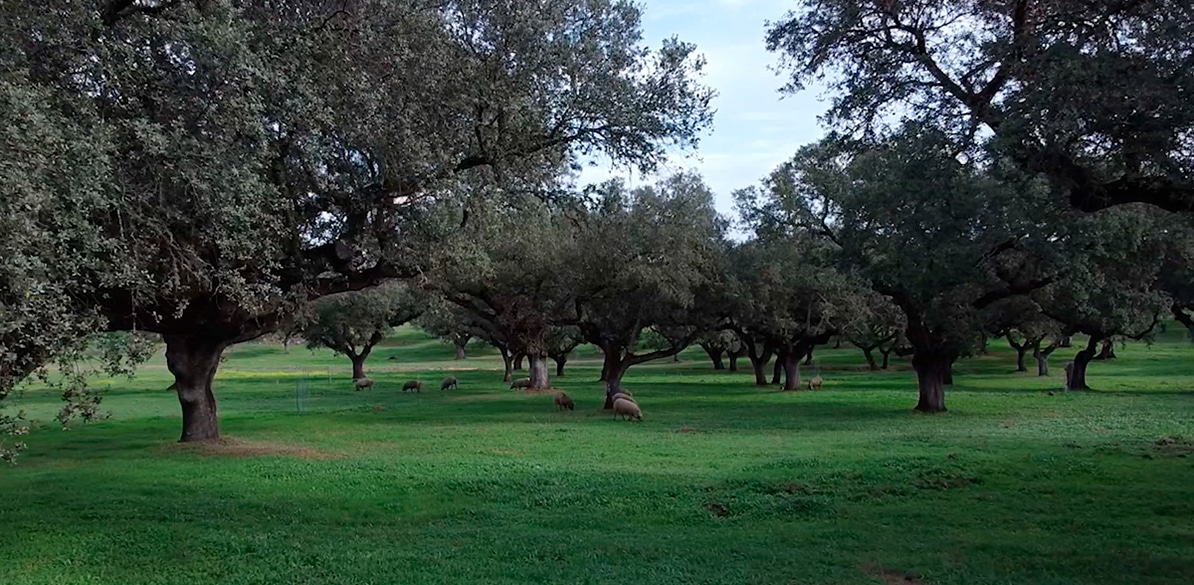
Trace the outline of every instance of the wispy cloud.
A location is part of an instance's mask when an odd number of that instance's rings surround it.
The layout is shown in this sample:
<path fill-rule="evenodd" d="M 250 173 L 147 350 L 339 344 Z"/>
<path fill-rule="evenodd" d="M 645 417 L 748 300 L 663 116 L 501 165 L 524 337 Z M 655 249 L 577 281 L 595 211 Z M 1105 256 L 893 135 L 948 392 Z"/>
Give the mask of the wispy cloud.
<path fill-rule="evenodd" d="M 778 57 L 766 51 L 764 40 L 766 20 L 780 20 L 793 4 L 785 0 L 647 0 L 644 13 L 644 37 L 653 44 L 673 35 L 695 44 L 708 61 L 704 81 L 719 93 L 712 106 L 717 110 L 712 130 L 701 138 L 698 152 L 693 156 L 673 155 L 658 174 L 664 175 L 683 169 L 696 169 L 716 193 L 718 210 L 728 215 L 732 210 L 731 191 L 754 184 L 795 153 L 800 146 L 818 140 L 824 134 L 816 119 L 828 107 L 817 98 L 820 88 L 812 88 L 796 96 L 782 96 L 778 91 L 786 80 L 769 68 L 776 63 Z M 615 176 L 626 178 L 633 185 L 656 179 L 609 166 L 608 161 L 586 169 L 580 176 L 581 183 L 597 182 Z"/>

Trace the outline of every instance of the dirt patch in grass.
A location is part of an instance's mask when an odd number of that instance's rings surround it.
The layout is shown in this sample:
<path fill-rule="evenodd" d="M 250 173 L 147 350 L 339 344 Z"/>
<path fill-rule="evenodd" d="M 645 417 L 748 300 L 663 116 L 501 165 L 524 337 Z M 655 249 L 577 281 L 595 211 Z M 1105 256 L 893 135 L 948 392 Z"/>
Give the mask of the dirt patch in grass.
<path fill-rule="evenodd" d="M 726 517 L 730 515 L 729 511 L 723 504 L 711 500 L 704 503 L 704 508 L 711 514 L 716 517 Z"/>
<path fill-rule="evenodd" d="M 687 425 L 681 427 L 673 430 L 672 432 L 677 433 L 693 433 L 702 432 L 697 429 Z"/>
<path fill-rule="evenodd" d="M 252 441 L 228 437 L 224 437 L 217 440 L 192 443 L 176 443 L 164 446 L 163 449 L 169 452 L 188 452 L 204 456 L 237 458 L 279 456 L 288 456 L 303 459 L 336 459 L 343 455 L 309 447 L 278 442 L 264 441 Z"/>
<path fill-rule="evenodd" d="M 923 582 L 919 576 L 892 569 L 887 569 L 873 565 L 861 568 L 863 572 L 871 576 L 876 577 L 884 583 L 888 585 L 922 585 Z"/>
<path fill-rule="evenodd" d="M 1165 455 L 1185 456 L 1194 453 L 1194 441 L 1178 435 L 1169 435 L 1159 439 L 1154 443 L 1154 447 L 1158 453 Z"/>

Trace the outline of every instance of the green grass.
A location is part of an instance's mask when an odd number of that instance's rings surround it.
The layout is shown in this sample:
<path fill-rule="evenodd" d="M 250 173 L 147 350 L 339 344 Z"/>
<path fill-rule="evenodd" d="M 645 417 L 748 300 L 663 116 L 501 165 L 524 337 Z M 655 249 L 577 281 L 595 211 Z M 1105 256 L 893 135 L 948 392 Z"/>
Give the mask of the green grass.
<path fill-rule="evenodd" d="M 179 409 L 160 358 L 144 366 L 134 381 L 114 380 L 103 404 L 113 418 L 65 431 L 40 423 L 19 466 L 0 470 L 0 584 L 278 583 L 904 583 L 961 584 L 1191 583 L 1194 574 L 1194 429 L 1194 348 L 1173 328 L 1156 347 L 1129 346 L 1117 360 L 1091 365 L 1092 392 L 1060 393 L 1060 366 L 1076 349 L 1057 351 L 1052 379 L 1014 373 L 1011 354 L 992 341 L 992 354 L 960 363 L 945 415 L 914 415 L 914 378 L 901 361 L 892 372 L 864 373 L 858 350 L 817 350 L 826 387 L 818 392 L 783 393 L 754 387 L 745 359 L 741 373 L 714 372 L 699 350 L 686 352 L 680 364 L 665 361 L 631 370 L 626 383 L 644 407 L 645 423 L 616 422 L 600 409 L 602 392 L 593 349 L 583 347 L 558 385 L 575 397 L 576 412 L 554 413 L 550 396 L 514 393 L 500 383 L 499 359 L 479 349 L 466 362 L 453 362 L 451 347 L 406 329 L 375 351 L 368 368 L 379 385 L 371 392 L 352 391 L 347 360 L 323 353 L 251 343 L 231 350 L 215 385 L 226 446 L 196 449 L 178 445 Z M 15 405 L 48 422 L 58 406 L 48 391 L 31 389 Z M 460 368 L 461 390 L 441 394 L 437 387 L 444 370 Z M 401 383 L 415 376 L 430 384 L 422 394 L 401 393 Z M 297 413 L 295 388 L 303 378 L 311 390 Z"/>

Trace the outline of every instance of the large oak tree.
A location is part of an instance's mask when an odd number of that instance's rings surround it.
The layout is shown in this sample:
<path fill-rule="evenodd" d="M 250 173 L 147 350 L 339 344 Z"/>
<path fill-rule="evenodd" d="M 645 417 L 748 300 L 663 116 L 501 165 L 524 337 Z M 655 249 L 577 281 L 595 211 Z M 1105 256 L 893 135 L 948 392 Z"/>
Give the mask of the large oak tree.
<path fill-rule="evenodd" d="M 224 348 L 276 329 L 294 305 L 330 293 L 372 286 L 387 278 L 416 274 L 429 256 L 440 225 L 425 221 L 437 205 L 453 204 L 452 177 L 488 168 L 507 175 L 536 174 L 587 152 L 603 152 L 620 161 L 650 168 L 670 144 L 691 145 L 710 119 L 709 92 L 694 81 L 701 64 L 690 45 L 669 39 L 655 52 L 641 45 L 639 8 L 624 0 L 550 0 L 520 4 L 490 0 L 314 2 L 140 2 L 112 0 L 98 3 L 5 3 L 0 29 L 0 98 L 10 104 L 33 99 L 36 107 L 5 109 L 15 132 L 36 138 L 13 158 L 30 164 L 18 171 L 31 206 L 57 215 L 17 234 L 21 263 L 33 264 L 74 252 L 77 264 L 32 273 L 41 283 L 25 282 L 19 270 L 2 273 L 5 311 L 23 310 L 38 289 L 61 299 L 42 311 L 64 337 L 90 324 L 55 312 L 76 312 L 100 327 L 161 333 L 182 409 L 182 441 L 216 439 L 219 434 L 211 384 Z M 4 365 L 0 382 L 8 384 L 54 352 L 53 341 L 36 327 L 22 326 L 3 330 L 3 354 L 17 354 Z M 37 241 L 51 238 L 62 251 Z"/>

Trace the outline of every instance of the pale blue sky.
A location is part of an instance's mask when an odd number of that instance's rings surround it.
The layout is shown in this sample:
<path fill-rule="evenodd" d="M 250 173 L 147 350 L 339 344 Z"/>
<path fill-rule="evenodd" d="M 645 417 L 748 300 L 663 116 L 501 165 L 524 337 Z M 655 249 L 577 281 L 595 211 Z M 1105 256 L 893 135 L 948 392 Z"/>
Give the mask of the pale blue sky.
<path fill-rule="evenodd" d="M 697 169 L 716 194 L 718 210 L 729 216 L 732 211 L 731 191 L 752 185 L 794 154 L 801 145 L 817 140 L 824 134 L 816 119 L 828 106 L 821 99 L 821 89 L 813 88 L 794 96 L 782 96 L 778 91 L 786 80 L 768 68 L 778 59 L 765 49 L 765 21 L 779 19 L 796 4 L 791 0 L 640 0 L 644 3 L 643 28 L 645 41 L 656 48 L 664 38 L 675 35 L 684 41 L 694 43 L 707 60 L 704 83 L 718 91 L 712 105 L 716 110 L 712 129 L 703 135 L 696 153 L 688 156 L 673 156 L 667 168 L 661 169 L 661 175 L 683 169 Z M 612 169 L 607 162 L 595 168 L 586 168 L 579 179 L 582 184 L 600 181 L 613 176 L 623 176 L 633 186 L 654 180 L 622 169 Z"/>

